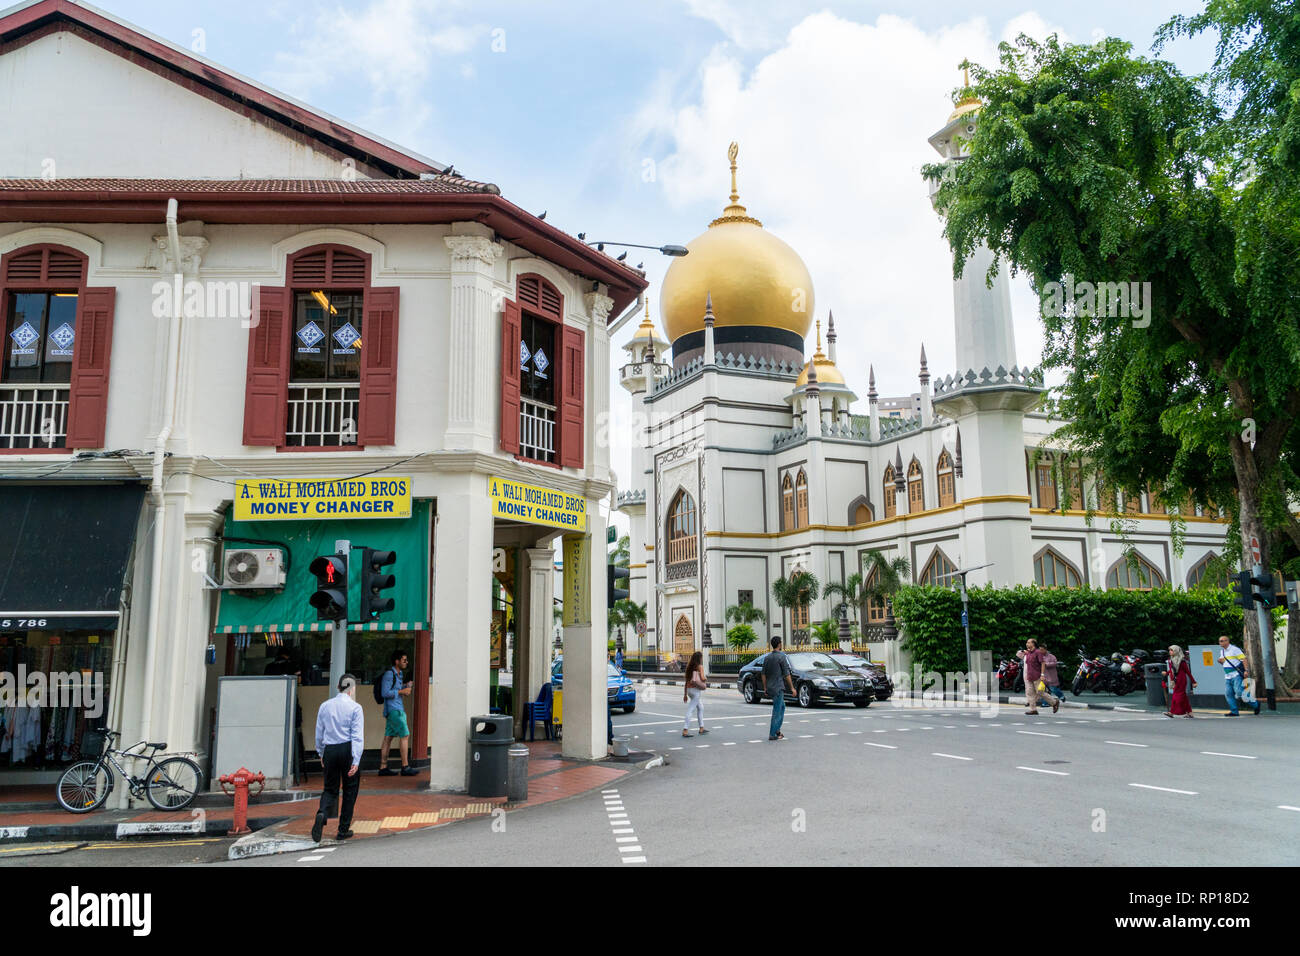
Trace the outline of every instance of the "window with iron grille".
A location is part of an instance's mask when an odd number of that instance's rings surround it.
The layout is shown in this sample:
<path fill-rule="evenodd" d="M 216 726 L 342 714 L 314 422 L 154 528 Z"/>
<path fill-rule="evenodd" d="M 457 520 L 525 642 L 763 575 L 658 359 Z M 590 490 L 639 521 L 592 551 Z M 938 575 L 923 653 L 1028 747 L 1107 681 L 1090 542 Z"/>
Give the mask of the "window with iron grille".
<path fill-rule="evenodd" d="M 364 295 L 360 291 L 315 289 L 294 294 L 294 316 L 285 442 L 289 447 L 339 447 L 356 445 L 359 408 Z"/>

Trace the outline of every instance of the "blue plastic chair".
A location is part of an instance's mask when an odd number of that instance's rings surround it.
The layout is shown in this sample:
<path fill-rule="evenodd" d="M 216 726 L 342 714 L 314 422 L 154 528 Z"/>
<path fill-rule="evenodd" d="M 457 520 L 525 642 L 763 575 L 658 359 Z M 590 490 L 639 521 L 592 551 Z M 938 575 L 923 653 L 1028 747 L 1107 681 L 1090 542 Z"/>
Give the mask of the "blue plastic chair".
<path fill-rule="evenodd" d="M 525 704 L 524 719 L 527 725 L 528 740 L 535 740 L 535 723 L 539 721 L 543 723 L 545 739 L 553 739 L 554 730 L 553 717 L 553 688 L 551 682 L 542 684 L 537 700 Z"/>

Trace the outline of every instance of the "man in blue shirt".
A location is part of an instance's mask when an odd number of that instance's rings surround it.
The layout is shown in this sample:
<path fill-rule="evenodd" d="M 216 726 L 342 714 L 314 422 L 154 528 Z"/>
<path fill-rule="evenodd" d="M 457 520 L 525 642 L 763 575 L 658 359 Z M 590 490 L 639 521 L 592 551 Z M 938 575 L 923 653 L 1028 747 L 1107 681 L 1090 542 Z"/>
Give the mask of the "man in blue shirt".
<path fill-rule="evenodd" d="M 341 785 L 342 799 L 337 838 L 344 841 L 353 835 L 350 826 L 360 785 L 359 767 L 364 745 L 364 716 L 362 708 L 355 700 L 356 678 L 346 673 L 339 681 L 338 694 L 320 705 L 316 726 L 316 750 L 322 761 L 324 773 L 324 788 L 311 833 L 313 842 L 319 842 L 327 820 L 334 815 Z"/>
<path fill-rule="evenodd" d="M 392 665 L 380 678 L 380 696 L 384 699 L 383 713 L 386 723 L 380 750 L 380 776 L 390 776 L 399 774 L 387 766 L 392 740 L 397 739 L 402 766 L 400 774 L 404 776 L 414 776 L 418 772 L 409 765 L 409 730 L 402 700 L 411 693 L 411 687 L 404 686 L 402 672 L 409 662 L 406 652 L 396 651 L 392 657 Z"/>
<path fill-rule="evenodd" d="M 789 662 L 782 650 L 782 643 L 780 637 L 772 637 L 771 642 L 771 652 L 764 656 L 761 674 L 763 694 L 771 694 L 773 701 L 773 709 L 768 740 L 777 740 L 784 739 L 784 735 L 781 731 L 785 710 L 784 692 L 787 686 L 793 696 L 794 690 Z"/>

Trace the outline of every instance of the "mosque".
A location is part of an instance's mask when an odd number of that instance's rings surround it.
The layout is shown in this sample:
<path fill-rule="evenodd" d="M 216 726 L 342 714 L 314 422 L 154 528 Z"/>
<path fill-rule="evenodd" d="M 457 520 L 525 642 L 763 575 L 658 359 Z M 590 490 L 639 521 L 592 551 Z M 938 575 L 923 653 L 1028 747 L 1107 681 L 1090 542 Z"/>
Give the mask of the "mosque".
<path fill-rule="evenodd" d="M 911 582 L 953 586 L 953 571 L 972 568 L 967 585 L 1130 588 L 1192 587 L 1222 547 L 1227 523 L 1218 513 L 1164 503 L 1156 490 L 1122 496 L 1052 437 L 1059 424 L 1039 408 L 1045 392 L 1040 372 L 1021 363 L 1015 347 L 1007 268 L 1002 264 L 991 287 L 984 280 L 994 258 L 987 248 L 977 251 L 952 285 L 956 370 L 932 379 L 920 341 L 917 393 L 897 399 L 878 396 L 873 367 L 842 369 L 837 362 L 835 319 L 828 310 L 822 323 L 808 266 L 741 203 L 736 185 L 737 147 L 731 144 L 731 201 L 667 271 L 659 297 L 662 334 L 647 314 L 628 343 L 619 381 L 630 392 L 638 421 L 648 422 L 643 440 L 633 442 L 631 473 L 616 501 L 631 523 L 630 599 L 647 607 L 646 633 L 628 638 L 628 652 L 682 659 L 697 648 L 724 644 L 727 607 L 748 602 L 767 613 L 759 637 L 781 636 L 789 644 L 807 641 L 809 625 L 834 616 L 836 602 L 821 596 L 808 608 L 782 609 L 772 597 L 772 582 L 797 570 L 811 571 L 823 587 L 858 573 L 872 577 L 870 552 L 907 560 Z M 978 120 L 979 100 L 967 92 L 929 142 L 949 167 L 961 162 Z M 882 660 L 897 664 L 897 633 L 889 606 L 869 601 L 857 637 Z M 1175 549 L 1169 512 L 1179 510 L 1186 521 L 1183 546 Z M 866 409 L 857 393 L 866 379 Z"/>

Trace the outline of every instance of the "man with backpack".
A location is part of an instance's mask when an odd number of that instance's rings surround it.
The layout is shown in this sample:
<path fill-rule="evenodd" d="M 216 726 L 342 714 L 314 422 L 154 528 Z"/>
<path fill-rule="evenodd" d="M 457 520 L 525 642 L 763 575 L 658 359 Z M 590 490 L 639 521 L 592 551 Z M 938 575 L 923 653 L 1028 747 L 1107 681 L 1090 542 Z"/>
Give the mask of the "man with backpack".
<path fill-rule="evenodd" d="M 1223 716 L 1234 717 L 1239 716 L 1238 701 L 1253 708 L 1253 714 L 1258 715 L 1261 709 L 1260 703 L 1245 687 L 1245 681 L 1249 678 L 1246 657 L 1241 648 L 1231 643 L 1229 636 L 1223 635 L 1217 640 L 1222 651 L 1217 660 L 1225 669 L 1225 697 L 1229 711 Z"/>
<path fill-rule="evenodd" d="M 406 777 L 416 775 L 418 771 L 409 765 L 409 740 L 410 734 L 404 709 L 403 698 L 410 694 L 411 686 L 404 686 L 402 672 L 408 662 L 407 653 L 397 650 L 392 657 L 392 666 L 384 672 L 374 686 L 375 701 L 383 704 L 383 714 L 385 718 L 385 732 L 381 743 L 379 776 L 391 776 L 399 773 L 387 767 L 392 741 L 397 739 L 402 766 L 399 774 Z"/>

